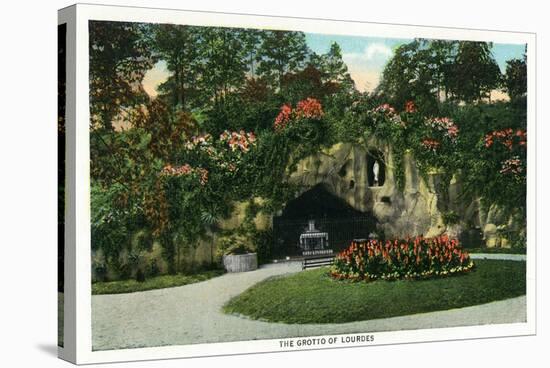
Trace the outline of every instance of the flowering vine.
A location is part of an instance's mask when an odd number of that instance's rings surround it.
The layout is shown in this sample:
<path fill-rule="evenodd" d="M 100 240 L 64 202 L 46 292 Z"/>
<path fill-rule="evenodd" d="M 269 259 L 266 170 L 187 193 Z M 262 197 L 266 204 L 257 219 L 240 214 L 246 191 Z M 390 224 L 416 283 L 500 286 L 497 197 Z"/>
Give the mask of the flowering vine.
<path fill-rule="evenodd" d="M 256 143 L 256 138 L 253 132 L 246 132 L 242 130 L 239 132 L 232 132 L 225 130 L 220 136 L 220 142 L 227 144 L 232 151 L 240 150 L 240 151 L 245 153 L 249 151 L 251 146 L 254 146 Z"/>
<path fill-rule="evenodd" d="M 485 147 L 490 148 L 496 141 L 501 143 L 510 150 L 512 150 L 514 146 L 514 142 L 515 140 L 520 147 L 526 147 L 527 141 L 527 135 L 526 131 L 522 129 L 518 129 L 515 131 L 511 128 L 505 128 L 507 129 L 496 130 L 486 134 L 485 139 Z"/>
<path fill-rule="evenodd" d="M 525 180 L 525 175 L 526 171 L 524 159 L 521 157 L 527 145 L 527 134 L 525 130 L 521 129 L 515 130 L 511 128 L 505 128 L 507 129 L 495 130 L 485 135 L 484 144 L 488 149 L 494 146 L 497 142 L 503 145 L 509 151 L 518 153 L 521 155 L 515 155 L 501 161 L 501 169 L 499 170 L 500 174 L 513 176 L 516 180 L 521 181 Z"/>
<path fill-rule="evenodd" d="M 297 106 L 295 110 L 295 114 L 297 118 L 320 119 L 324 114 L 322 107 L 320 103 L 317 99 L 311 98 L 306 99 L 298 102 Z"/>
<path fill-rule="evenodd" d="M 199 167 L 194 168 L 188 164 L 186 164 L 179 166 L 173 166 L 170 164 L 164 166 L 160 173 L 161 176 L 168 177 L 183 177 L 181 176 L 197 177 L 199 182 L 202 186 L 206 185 L 208 181 L 208 177 L 209 173 L 207 169 Z"/>
<path fill-rule="evenodd" d="M 435 152 L 438 150 L 441 145 L 441 144 L 438 140 L 431 138 L 424 138 L 422 142 L 423 147 L 430 151 Z"/>
<path fill-rule="evenodd" d="M 392 115 L 396 115 L 396 110 L 390 105 L 386 103 L 385 103 L 383 104 L 382 104 L 373 109 L 373 112 L 376 113 L 381 113 L 386 114 L 392 116 Z"/>
<path fill-rule="evenodd" d="M 405 104 L 405 112 L 408 113 L 413 113 L 417 112 L 417 108 L 414 102 L 412 101 L 407 101 Z"/>
<path fill-rule="evenodd" d="M 233 132 L 226 130 L 219 135 L 219 140 L 215 141 L 210 134 L 194 136 L 185 143 L 184 148 L 191 152 L 197 152 L 206 154 L 207 158 L 202 158 L 201 160 L 207 159 L 213 166 L 233 173 L 237 171 L 242 159 L 242 155 L 248 153 L 252 147 L 256 146 L 257 138 L 253 132 L 246 132 L 242 130 L 238 132 Z M 203 181 L 206 181 L 208 174 L 202 173 Z"/>
<path fill-rule="evenodd" d="M 426 125 L 432 129 L 443 133 L 445 137 L 450 139 L 452 143 L 456 143 L 457 137 L 458 139 L 459 130 L 458 126 L 454 122 L 454 121 L 447 117 L 436 117 L 434 118 L 430 118 L 425 121 Z"/>
<path fill-rule="evenodd" d="M 279 113 L 275 119 L 274 124 L 274 129 L 277 131 L 283 131 L 293 120 L 308 119 L 320 120 L 324 114 L 321 103 L 316 99 L 312 98 L 308 98 L 299 102 L 294 110 L 290 104 L 284 104 L 281 108 Z"/>
<path fill-rule="evenodd" d="M 380 118 L 385 119 L 389 119 L 392 123 L 400 125 L 404 127 L 405 125 L 400 116 L 397 112 L 395 108 L 388 104 L 384 103 L 369 111 L 370 115 L 373 115 L 378 122 Z"/>
<path fill-rule="evenodd" d="M 201 148 L 205 148 L 211 146 L 212 142 L 212 136 L 209 134 L 204 134 L 202 135 L 194 136 L 184 144 L 184 147 L 188 150 L 192 150 L 198 147 Z"/>
<path fill-rule="evenodd" d="M 514 156 L 513 158 L 507 159 L 502 162 L 502 168 L 499 173 L 506 174 L 511 174 L 518 175 L 522 173 L 525 169 L 523 165 L 523 161 L 518 157 L 520 156 Z"/>

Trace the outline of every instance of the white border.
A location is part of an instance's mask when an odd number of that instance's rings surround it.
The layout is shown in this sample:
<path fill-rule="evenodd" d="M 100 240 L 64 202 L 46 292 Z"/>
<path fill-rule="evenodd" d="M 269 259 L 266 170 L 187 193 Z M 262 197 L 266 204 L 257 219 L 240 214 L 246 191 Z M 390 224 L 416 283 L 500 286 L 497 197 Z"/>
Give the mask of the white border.
<path fill-rule="evenodd" d="M 76 226 L 75 187 L 76 189 L 75 174 L 76 159 L 75 154 L 76 142 L 75 138 L 76 116 L 76 93 L 75 89 L 76 73 L 76 7 L 71 7 L 58 12 L 58 25 L 66 24 L 66 110 L 66 117 L 65 121 L 66 137 L 65 173 L 66 177 L 65 187 L 65 234 L 57 234 L 65 237 L 64 267 L 64 286 L 63 327 L 64 347 L 58 347 L 58 356 L 63 359 L 74 362 L 76 358 L 76 343 L 78 339 L 76 333 L 76 313 L 78 309 L 76 305 L 76 260 L 75 246 L 77 242 L 75 230 Z"/>
<path fill-rule="evenodd" d="M 60 21 L 63 14 L 75 8 L 76 28 L 76 128 L 75 135 L 76 143 L 75 188 L 67 188 L 75 191 L 76 217 L 76 271 L 76 324 L 68 327 L 76 329 L 76 354 L 68 354 L 67 350 L 71 343 L 65 339 L 65 358 L 78 364 L 222 355 L 292 350 L 278 348 L 280 339 L 129 349 L 92 352 L 91 295 L 91 246 L 89 178 L 89 141 L 88 20 L 100 20 L 182 24 L 290 30 L 297 30 L 314 33 L 400 38 L 421 38 L 487 41 L 499 43 L 527 44 L 528 68 L 528 130 L 531 137 L 536 137 L 535 110 L 535 60 L 536 35 L 532 33 L 493 31 L 343 21 L 202 12 L 177 10 L 79 4 L 60 11 Z M 535 202 L 536 181 L 535 138 L 530 138 L 528 148 L 528 165 L 530 169 L 527 180 L 528 193 L 527 204 L 528 222 L 527 303 L 527 323 L 403 331 L 375 332 L 376 341 L 368 345 L 374 345 L 525 335 L 536 334 L 535 265 L 535 219 L 536 215 Z M 307 348 L 296 348 L 293 350 L 312 350 Z M 68 34 L 73 28 L 68 26 Z M 68 306 L 66 297 L 66 311 Z"/>

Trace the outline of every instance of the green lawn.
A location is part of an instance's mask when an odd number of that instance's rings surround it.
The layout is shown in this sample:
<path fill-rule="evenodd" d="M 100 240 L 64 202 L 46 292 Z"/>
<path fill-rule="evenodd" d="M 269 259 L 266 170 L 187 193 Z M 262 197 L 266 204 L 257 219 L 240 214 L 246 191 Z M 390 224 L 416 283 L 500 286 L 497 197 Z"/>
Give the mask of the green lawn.
<path fill-rule="evenodd" d="M 281 276 L 268 279 L 255 285 L 230 301 L 224 307 L 225 313 L 246 315 L 251 318 L 275 322 L 296 323 L 340 323 L 413 314 L 469 306 L 524 295 L 526 286 L 526 264 L 522 261 L 475 260 L 476 268 L 469 273 L 450 277 L 424 280 L 377 281 L 368 283 L 364 282 L 337 281 L 330 278 L 327 273 L 328 269 L 324 268 L 301 272 L 288 276 Z"/>
<path fill-rule="evenodd" d="M 92 284 L 92 295 L 105 294 L 113 294 L 128 293 L 148 290 L 180 286 L 207 280 L 213 277 L 223 274 L 224 270 L 212 270 L 190 275 L 177 274 L 175 275 L 168 275 L 158 276 L 146 279 L 144 282 L 138 282 L 135 280 L 128 280 L 105 282 L 97 282 Z"/>

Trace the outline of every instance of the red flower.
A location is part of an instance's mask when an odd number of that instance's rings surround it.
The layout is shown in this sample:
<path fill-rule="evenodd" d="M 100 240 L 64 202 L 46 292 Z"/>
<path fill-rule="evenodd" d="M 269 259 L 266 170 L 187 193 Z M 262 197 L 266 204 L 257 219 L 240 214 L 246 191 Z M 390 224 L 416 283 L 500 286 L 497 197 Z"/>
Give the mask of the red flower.
<path fill-rule="evenodd" d="M 373 111 L 377 113 L 379 112 L 390 115 L 395 115 L 396 112 L 394 108 L 390 105 L 386 103 L 381 105 L 380 105 L 373 110 Z"/>
<path fill-rule="evenodd" d="M 294 119 L 321 119 L 324 114 L 322 107 L 319 101 L 310 97 L 297 103 L 297 107 L 293 110 L 291 105 L 285 104 L 282 106 L 280 111 L 274 122 L 274 128 L 276 131 L 280 131 L 284 129 Z"/>
<path fill-rule="evenodd" d="M 513 129 L 509 128 L 505 128 L 507 129 L 496 130 L 486 134 L 485 139 L 485 147 L 487 148 L 491 147 L 495 143 L 495 139 L 500 142 L 504 145 L 510 150 L 512 150 L 514 146 L 514 138 L 521 147 L 525 147 L 527 143 L 526 140 L 527 140 L 526 131 L 522 129 L 519 129 L 514 133 Z"/>
<path fill-rule="evenodd" d="M 446 233 L 438 237 L 426 239 L 419 236 L 407 243 L 403 240 L 379 242 L 372 240 L 362 243 L 353 242 L 335 261 L 334 265 L 329 274 L 336 279 L 362 280 L 366 281 L 376 279 L 416 278 L 437 274 L 445 275 L 449 273 L 457 272 L 456 265 L 461 265 L 461 271 L 468 271 L 472 266 L 468 254 L 460 250 L 457 239 L 450 239 Z M 361 251 L 362 246 L 366 246 L 366 252 Z M 413 249 L 415 254 L 410 254 Z M 427 250 L 422 252 L 423 247 Z"/>
<path fill-rule="evenodd" d="M 287 126 L 291 119 L 292 111 L 292 109 L 290 105 L 286 104 L 282 106 L 280 111 L 278 115 L 275 120 L 274 125 L 275 130 L 279 131 L 283 129 Z"/>
<path fill-rule="evenodd" d="M 415 103 L 412 101 L 407 101 L 405 104 L 405 112 L 409 113 L 413 113 L 417 111 L 417 109 Z"/>
<path fill-rule="evenodd" d="M 441 143 L 438 141 L 434 139 L 430 138 L 424 138 L 422 142 L 422 144 L 426 149 L 431 150 L 434 152 L 441 146 Z"/>
<path fill-rule="evenodd" d="M 308 98 L 299 102 L 298 103 L 295 111 L 297 118 L 301 118 L 320 119 L 324 114 L 322 107 L 320 103 L 317 99 L 312 98 Z"/>

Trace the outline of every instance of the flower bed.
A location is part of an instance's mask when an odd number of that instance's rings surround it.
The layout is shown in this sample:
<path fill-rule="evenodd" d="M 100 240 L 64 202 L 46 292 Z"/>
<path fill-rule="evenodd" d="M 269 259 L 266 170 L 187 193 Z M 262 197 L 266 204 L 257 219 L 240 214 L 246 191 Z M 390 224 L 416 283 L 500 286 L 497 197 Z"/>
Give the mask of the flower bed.
<path fill-rule="evenodd" d="M 449 239 L 446 235 L 434 238 L 417 237 L 413 239 L 380 241 L 375 239 L 362 242 L 352 242 L 349 248 L 340 253 L 335 259 L 330 272 L 331 276 L 336 279 L 347 279 L 359 281 L 366 281 L 378 279 L 391 280 L 405 278 L 425 278 L 435 276 L 443 276 L 470 271 L 474 265 L 467 252 L 462 250 L 457 239 Z"/>

